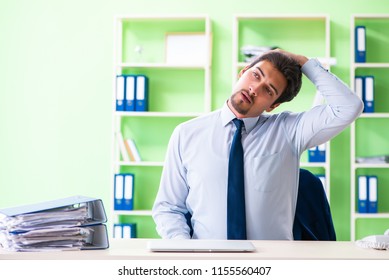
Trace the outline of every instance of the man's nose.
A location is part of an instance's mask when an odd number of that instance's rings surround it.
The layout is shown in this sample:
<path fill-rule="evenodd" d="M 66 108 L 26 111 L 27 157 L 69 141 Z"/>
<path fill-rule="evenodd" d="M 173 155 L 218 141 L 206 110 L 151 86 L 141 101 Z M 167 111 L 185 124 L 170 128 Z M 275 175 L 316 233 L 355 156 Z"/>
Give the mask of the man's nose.
<path fill-rule="evenodd" d="M 257 96 L 259 94 L 261 86 L 261 82 L 260 82 L 253 84 L 249 86 L 249 91 L 250 95 L 255 96 Z"/>

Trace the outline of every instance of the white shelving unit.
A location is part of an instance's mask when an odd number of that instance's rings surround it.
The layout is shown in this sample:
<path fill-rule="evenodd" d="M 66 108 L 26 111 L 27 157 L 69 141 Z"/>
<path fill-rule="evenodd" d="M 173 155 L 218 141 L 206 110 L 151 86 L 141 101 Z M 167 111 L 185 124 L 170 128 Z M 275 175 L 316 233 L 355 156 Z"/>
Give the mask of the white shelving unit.
<path fill-rule="evenodd" d="M 389 108 L 388 112 L 366 113 L 362 113 L 358 120 L 355 121 L 351 126 L 350 146 L 351 150 L 351 179 L 350 195 L 351 201 L 350 218 L 351 222 L 350 233 L 350 240 L 356 240 L 356 223 L 358 219 L 366 219 L 389 218 L 389 213 L 379 213 L 373 214 L 358 213 L 357 208 L 357 192 L 358 188 L 357 181 L 357 170 L 362 169 L 368 170 L 371 169 L 389 169 L 389 164 L 364 164 L 356 163 L 357 151 L 357 125 L 358 121 L 369 119 L 371 121 L 382 119 L 389 119 Z M 355 89 L 355 78 L 358 69 L 367 69 L 371 70 L 378 69 L 389 69 L 389 61 L 376 62 L 356 63 L 355 60 L 355 35 L 354 31 L 358 21 L 365 21 L 367 22 L 380 20 L 389 22 L 389 14 L 357 14 L 351 16 L 350 29 L 350 83 L 352 88 Z M 374 95 L 384 94 L 376 91 Z M 367 38 L 366 43 L 368 48 L 370 47 Z M 386 31 L 386 36 L 388 36 L 389 32 Z M 367 34 L 369 31 L 368 26 L 367 28 Z"/>
<path fill-rule="evenodd" d="M 330 66 L 334 64 L 335 59 L 331 58 L 330 53 L 330 19 L 328 15 L 323 14 L 238 14 L 233 16 L 233 28 L 232 59 L 233 63 L 232 80 L 232 84 L 235 84 L 239 71 L 246 66 L 249 62 L 244 62 L 240 53 L 243 42 L 248 44 L 248 39 L 242 37 L 244 32 L 251 34 L 251 37 L 255 37 L 255 33 L 259 34 L 256 42 L 251 41 L 250 44 L 260 44 L 280 47 L 292 52 L 301 53 L 305 47 L 306 52 L 301 54 L 318 58 L 325 67 L 330 70 Z M 330 197 L 330 142 L 326 142 L 326 162 L 313 162 L 301 161 L 301 168 L 318 168 L 323 169 L 326 180 L 326 189 L 328 200 Z M 298 34 L 304 31 L 300 28 L 309 29 L 311 24 L 320 29 L 314 33 L 316 37 L 308 36 L 311 40 L 300 43 L 301 36 Z M 304 89 L 304 83 L 300 95 L 308 96 L 312 97 L 308 106 L 304 108 L 295 108 L 295 110 L 305 110 L 312 106 L 317 93 L 314 89 Z M 272 37 L 265 34 L 262 36 L 261 31 L 267 29 L 272 31 L 273 27 L 277 28 L 274 33 L 279 33 L 279 37 Z M 286 46 L 281 46 L 278 39 L 283 42 Z M 246 32 L 244 30 L 245 25 L 249 25 Z M 311 91 L 308 95 L 305 91 Z M 282 111 L 285 108 L 282 104 Z M 257 25 L 257 29 L 252 27 Z M 282 28 L 278 27 L 282 24 Z"/>
<path fill-rule="evenodd" d="M 126 162 L 121 159 L 119 147 L 117 143 L 115 134 L 123 128 L 123 119 L 135 122 L 140 119 L 157 118 L 159 122 L 164 120 L 177 119 L 177 123 L 182 119 L 194 118 L 211 110 L 211 66 L 212 42 L 211 21 L 207 15 L 185 15 L 179 16 L 171 15 L 155 15 L 151 16 L 145 15 L 124 15 L 122 16 L 116 16 L 114 20 L 114 60 L 112 98 L 112 153 L 113 157 L 112 162 L 112 203 L 114 200 L 114 182 L 113 178 L 114 174 L 120 173 L 123 168 L 137 168 L 137 172 L 147 172 L 147 168 L 154 167 L 162 169 L 163 163 L 160 158 L 156 159 L 149 159 L 139 162 Z M 180 111 L 181 108 L 174 108 L 174 110 L 169 110 L 154 108 L 149 108 L 150 111 L 146 112 L 129 111 L 121 112 L 116 111 L 116 76 L 134 71 L 145 71 L 150 70 L 160 73 L 170 70 L 184 71 L 189 70 L 194 70 L 201 73 L 202 79 L 204 81 L 202 86 L 203 90 L 198 94 L 202 96 L 202 105 L 194 112 Z M 143 47 L 150 49 L 158 49 L 165 46 L 164 42 L 159 43 L 148 38 L 154 35 L 159 37 L 159 42 L 168 32 L 177 32 L 181 33 L 192 32 L 199 32 L 204 34 L 206 47 L 204 63 L 187 63 L 184 61 L 181 63 L 166 63 L 164 55 L 160 55 L 153 59 L 144 58 L 144 61 L 136 61 L 136 54 L 128 50 L 128 44 L 132 47 L 137 44 L 136 40 L 136 36 L 128 36 L 131 32 L 136 31 L 137 26 L 141 26 L 144 32 L 148 32 L 148 36 L 143 44 L 149 44 Z M 118 222 L 120 216 L 151 216 L 151 209 L 135 209 L 131 211 L 116 211 L 112 209 L 114 223 Z M 158 86 L 150 87 L 149 94 L 149 98 L 158 98 Z M 137 175 L 135 172 L 135 185 L 136 191 L 140 189 L 146 194 L 150 195 L 147 190 L 148 186 L 137 185 L 136 180 Z M 161 29 L 161 25 L 172 22 L 173 30 L 165 30 Z M 196 27 L 184 31 L 182 26 L 191 26 L 191 24 L 195 26 L 203 26 L 198 30 L 194 30 Z M 153 77 L 149 76 L 149 83 L 153 83 Z M 171 83 L 174 83 L 176 77 L 172 76 Z M 156 142 L 158 139 L 158 135 L 156 135 Z M 166 147 L 162 153 L 166 152 Z M 181 105 L 177 103 L 176 107 Z M 162 124 L 154 124 L 157 126 Z"/>

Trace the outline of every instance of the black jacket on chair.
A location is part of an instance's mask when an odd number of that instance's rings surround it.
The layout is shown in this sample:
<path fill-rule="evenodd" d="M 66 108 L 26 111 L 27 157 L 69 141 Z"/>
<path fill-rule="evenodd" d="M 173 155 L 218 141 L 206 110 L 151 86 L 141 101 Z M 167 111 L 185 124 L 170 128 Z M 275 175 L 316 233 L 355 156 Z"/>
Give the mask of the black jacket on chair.
<path fill-rule="evenodd" d="M 313 240 L 336 241 L 336 236 L 329 204 L 321 180 L 309 171 L 304 169 L 300 169 L 299 187 L 294 224 L 293 229 L 294 240 Z"/>
<path fill-rule="evenodd" d="M 304 169 L 300 169 L 297 204 L 293 228 L 293 232 L 294 240 L 314 240 L 335 241 L 336 237 L 329 205 L 324 188 L 320 179 L 309 171 Z M 189 212 L 185 215 L 187 223 L 190 228 L 190 234 L 192 237 L 193 231 L 191 224 L 191 216 Z"/>

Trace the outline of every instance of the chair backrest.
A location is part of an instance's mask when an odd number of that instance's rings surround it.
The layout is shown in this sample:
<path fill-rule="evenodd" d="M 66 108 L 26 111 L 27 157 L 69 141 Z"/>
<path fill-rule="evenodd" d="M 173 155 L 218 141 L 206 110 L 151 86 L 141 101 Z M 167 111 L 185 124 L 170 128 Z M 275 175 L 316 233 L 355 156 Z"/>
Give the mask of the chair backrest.
<path fill-rule="evenodd" d="M 300 169 L 300 173 L 298 194 L 295 217 L 293 228 L 294 240 L 319 240 L 334 241 L 336 240 L 336 236 L 329 204 L 327 198 L 323 185 L 320 179 L 309 171 L 305 169 Z"/>
<path fill-rule="evenodd" d="M 293 228 L 293 232 L 294 240 L 321 240 L 334 241 L 336 240 L 336 236 L 333 224 L 330 208 L 324 188 L 320 179 L 308 170 L 304 169 L 300 169 L 297 204 Z M 191 223 L 191 214 L 188 212 L 185 216 L 187 223 L 190 228 L 190 234 L 192 237 L 193 231 Z"/>

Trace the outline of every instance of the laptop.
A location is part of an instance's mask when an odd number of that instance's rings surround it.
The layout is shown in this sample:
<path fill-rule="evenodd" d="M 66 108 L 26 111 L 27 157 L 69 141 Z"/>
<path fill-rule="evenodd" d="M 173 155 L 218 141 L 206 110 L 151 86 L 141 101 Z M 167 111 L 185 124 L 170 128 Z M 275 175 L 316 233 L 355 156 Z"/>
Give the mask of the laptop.
<path fill-rule="evenodd" d="M 255 251 L 255 247 L 253 245 L 250 241 L 240 240 L 215 240 L 193 239 L 159 239 L 148 241 L 147 246 L 148 249 L 153 252 L 251 252 Z"/>

